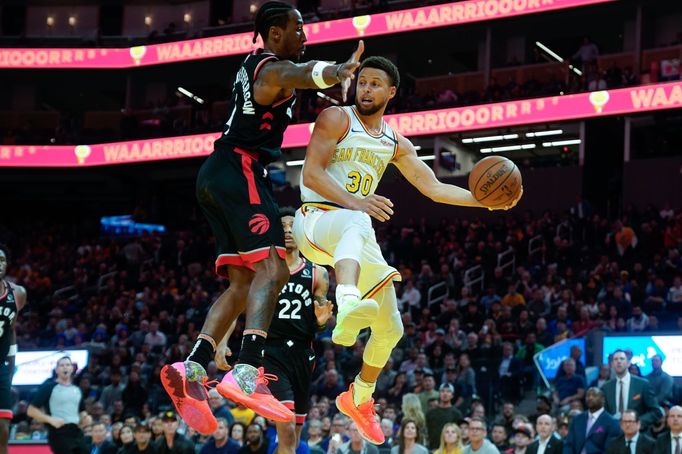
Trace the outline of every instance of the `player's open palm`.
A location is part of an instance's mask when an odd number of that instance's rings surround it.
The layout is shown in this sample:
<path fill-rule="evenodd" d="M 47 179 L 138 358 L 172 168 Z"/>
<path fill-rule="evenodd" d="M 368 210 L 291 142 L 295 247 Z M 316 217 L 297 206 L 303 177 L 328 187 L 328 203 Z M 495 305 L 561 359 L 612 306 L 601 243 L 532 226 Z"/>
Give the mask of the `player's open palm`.
<path fill-rule="evenodd" d="M 232 353 L 229 347 L 225 343 L 221 342 L 218 346 L 215 353 L 214 359 L 218 368 L 218 369 L 227 371 L 231 369 L 231 367 L 227 361 L 227 357 L 231 357 Z"/>
<path fill-rule="evenodd" d="M 348 60 L 339 67 L 338 75 L 342 92 L 342 98 L 345 103 L 347 100 L 347 94 L 351 84 L 351 82 L 355 77 L 354 73 L 360 65 L 360 58 L 364 51 L 364 42 L 360 40 L 356 49 Z"/>
<path fill-rule="evenodd" d="M 321 302 L 315 299 L 315 304 L 314 309 L 318 325 L 325 325 L 331 316 L 333 311 L 333 305 L 331 301 L 325 299 L 325 300 Z"/>
<path fill-rule="evenodd" d="M 388 221 L 394 213 L 392 209 L 393 205 L 390 199 L 376 194 L 371 194 L 365 198 L 357 200 L 357 206 L 352 208 L 361 211 L 382 222 Z"/>

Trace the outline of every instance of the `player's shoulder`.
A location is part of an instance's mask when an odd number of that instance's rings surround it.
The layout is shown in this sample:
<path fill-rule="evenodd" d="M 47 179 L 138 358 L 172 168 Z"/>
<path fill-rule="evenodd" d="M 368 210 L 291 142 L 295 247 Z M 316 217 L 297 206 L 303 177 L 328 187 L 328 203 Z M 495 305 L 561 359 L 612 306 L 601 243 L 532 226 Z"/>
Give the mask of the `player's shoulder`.
<path fill-rule="evenodd" d="M 323 121 L 332 123 L 341 121 L 341 124 L 345 126 L 349 119 L 349 115 L 347 111 L 343 107 L 335 106 L 331 106 L 324 109 L 318 116 L 316 123 Z"/>
<path fill-rule="evenodd" d="M 317 264 L 313 264 L 313 267 L 318 277 L 328 280 L 329 276 L 327 269 L 323 266 Z"/>
<path fill-rule="evenodd" d="M 394 130 L 397 143 L 397 148 L 396 158 L 407 155 L 412 154 L 416 154 L 416 150 L 412 142 L 407 138 L 398 132 Z"/>

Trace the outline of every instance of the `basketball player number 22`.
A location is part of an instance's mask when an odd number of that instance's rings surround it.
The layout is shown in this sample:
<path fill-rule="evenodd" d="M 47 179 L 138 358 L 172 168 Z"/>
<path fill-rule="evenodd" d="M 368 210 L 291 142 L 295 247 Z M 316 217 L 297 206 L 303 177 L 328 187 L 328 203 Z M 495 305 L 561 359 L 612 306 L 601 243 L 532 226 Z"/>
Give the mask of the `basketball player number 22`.
<path fill-rule="evenodd" d="M 366 173 L 363 177 L 358 171 L 351 171 L 348 175 L 350 182 L 346 184 L 346 188 L 349 192 L 354 194 L 360 191 L 363 196 L 367 196 L 370 192 L 373 181 L 373 177 Z"/>
<path fill-rule="evenodd" d="M 279 303 L 283 305 L 279 312 L 278 317 L 281 319 L 301 319 L 300 311 L 303 303 L 299 300 L 295 299 L 291 301 L 287 299 L 280 299 Z M 291 311 L 288 310 L 291 309 Z"/>

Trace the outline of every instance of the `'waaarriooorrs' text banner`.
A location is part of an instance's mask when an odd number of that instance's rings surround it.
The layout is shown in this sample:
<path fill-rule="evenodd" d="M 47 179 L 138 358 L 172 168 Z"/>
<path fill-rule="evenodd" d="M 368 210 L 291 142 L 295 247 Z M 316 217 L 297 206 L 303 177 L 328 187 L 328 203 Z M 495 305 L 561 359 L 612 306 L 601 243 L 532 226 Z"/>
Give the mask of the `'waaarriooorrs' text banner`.
<path fill-rule="evenodd" d="M 609 2 L 617 0 L 468 0 L 446 4 L 309 24 L 304 26 L 308 39 L 307 45 L 367 37 L 482 21 Z M 257 46 L 252 43 L 253 34 L 251 32 L 160 44 L 127 48 L 0 48 L 0 68 L 30 69 L 81 68 L 125 68 L 154 65 L 242 54 L 252 51 Z"/>
<path fill-rule="evenodd" d="M 629 114 L 664 109 L 682 108 L 682 81 L 668 83 L 569 95 L 438 110 L 389 115 L 384 118 L 392 128 L 406 136 L 430 135 L 570 120 L 620 114 Z M 202 156 L 208 155 L 213 149 L 213 143 L 220 133 L 197 135 L 91 145 L 65 146 L 0 146 L 0 167 L 76 167 L 131 163 Z M 284 148 L 305 147 L 308 143 L 315 123 L 289 125 L 284 136 Z"/>

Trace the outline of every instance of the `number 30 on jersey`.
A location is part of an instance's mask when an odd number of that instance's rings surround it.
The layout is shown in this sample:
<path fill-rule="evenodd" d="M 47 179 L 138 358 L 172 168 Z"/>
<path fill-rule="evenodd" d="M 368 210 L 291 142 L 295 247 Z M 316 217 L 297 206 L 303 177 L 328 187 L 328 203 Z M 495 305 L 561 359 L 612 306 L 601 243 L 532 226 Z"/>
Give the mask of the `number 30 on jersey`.
<path fill-rule="evenodd" d="M 367 196 L 370 192 L 372 187 L 373 181 L 372 175 L 367 174 L 363 175 L 356 171 L 351 171 L 348 175 L 349 181 L 345 187 L 349 193 L 356 194 L 359 190 L 362 196 Z"/>

